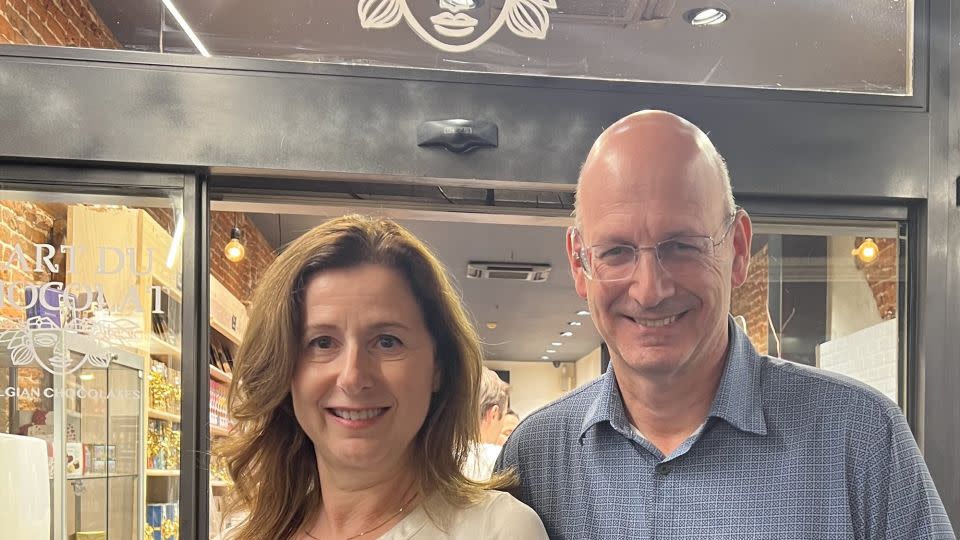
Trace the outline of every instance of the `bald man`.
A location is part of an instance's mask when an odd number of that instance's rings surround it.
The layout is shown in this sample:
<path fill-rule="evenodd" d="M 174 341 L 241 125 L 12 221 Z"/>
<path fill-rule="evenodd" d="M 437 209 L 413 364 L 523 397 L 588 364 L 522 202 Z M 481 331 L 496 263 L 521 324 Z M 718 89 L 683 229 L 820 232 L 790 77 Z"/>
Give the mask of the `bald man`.
<path fill-rule="evenodd" d="M 901 410 L 880 393 L 854 380 L 759 354 L 729 316 L 731 290 L 746 281 L 752 234 L 750 217 L 735 205 L 726 164 L 706 135 L 689 121 L 664 111 L 643 111 L 623 118 L 601 134 L 586 159 L 579 178 L 575 225 L 568 232 L 566 247 L 577 293 L 587 300 L 593 321 L 611 351 L 609 369 L 602 377 L 528 416 L 516 429 L 501 453 L 496 469 L 516 468 L 521 482 L 520 498 L 539 513 L 552 539 L 647 538 L 839 538 L 876 539 L 955 538 L 945 511 Z"/>

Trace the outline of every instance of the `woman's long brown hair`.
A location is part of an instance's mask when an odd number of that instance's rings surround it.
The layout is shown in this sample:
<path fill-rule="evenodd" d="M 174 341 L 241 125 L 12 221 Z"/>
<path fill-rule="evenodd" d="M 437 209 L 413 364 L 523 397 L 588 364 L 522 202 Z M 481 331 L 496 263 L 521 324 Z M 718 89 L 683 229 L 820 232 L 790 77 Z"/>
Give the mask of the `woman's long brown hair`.
<path fill-rule="evenodd" d="M 216 451 L 226 462 L 234 485 L 228 494 L 224 514 L 244 516 L 241 524 L 229 532 L 229 538 L 248 540 L 290 539 L 317 511 L 321 503 L 315 448 L 294 417 L 290 392 L 295 365 L 299 356 L 302 330 L 304 290 L 312 276 L 327 270 L 375 264 L 396 270 L 409 284 L 435 345 L 435 359 L 442 383 L 433 395 L 426 418 L 412 444 L 418 484 L 425 495 L 437 494 L 453 505 L 461 506 L 480 499 L 484 489 L 509 488 L 515 481 L 511 475 L 497 475 L 488 483 L 474 483 L 462 475 L 461 466 L 478 434 L 478 388 L 483 355 L 477 334 L 440 262 L 421 241 L 393 221 L 353 215 L 334 219 L 307 232 L 288 246 L 266 271 L 252 298 L 249 323 L 235 361 L 228 406 L 236 426 Z"/>

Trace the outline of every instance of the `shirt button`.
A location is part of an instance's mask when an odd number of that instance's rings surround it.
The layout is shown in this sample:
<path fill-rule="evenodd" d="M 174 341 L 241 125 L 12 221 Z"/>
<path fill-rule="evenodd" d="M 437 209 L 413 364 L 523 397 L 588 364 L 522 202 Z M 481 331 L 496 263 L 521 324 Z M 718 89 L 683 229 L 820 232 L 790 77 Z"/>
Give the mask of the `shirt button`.
<path fill-rule="evenodd" d="M 671 473 L 673 469 L 672 465 L 668 463 L 659 463 L 655 468 L 656 473 L 660 475 L 665 476 Z"/>

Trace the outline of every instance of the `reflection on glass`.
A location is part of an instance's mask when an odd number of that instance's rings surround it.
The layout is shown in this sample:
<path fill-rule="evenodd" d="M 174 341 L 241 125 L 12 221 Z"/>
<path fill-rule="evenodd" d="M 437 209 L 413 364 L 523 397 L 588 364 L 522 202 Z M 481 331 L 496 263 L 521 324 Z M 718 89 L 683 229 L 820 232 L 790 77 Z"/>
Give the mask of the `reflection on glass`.
<path fill-rule="evenodd" d="M 801 226 L 781 226 L 759 223 L 757 227 L 747 282 L 733 293 L 731 311 L 745 328 L 759 352 L 844 374 L 873 386 L 895 401 L 900 402 L 900 296 L 903 283 L 901 242 L 896 226 L 875 228 L 864 233 L 856 227 L 833 227 L 807 231 Z"/>
<path fill-rule="evenodd" d="M 501 0 L 343 0 L 338 2 L 177 0 L 79 0 L 75 10 L 55 2 L 40 3 L 39 12 L 19 13 L 16 2 L 9 2 L 0 15 L 0 43 L 76 46 L 219 56 L 257 57 L 331 63 L 380 65 L 448 70 L 672 83 L 908 95 L 912 93 L 914 5 L 913 0 L 793 1 L 728 0 L 719 5 L 685 5 L 675 0 L 619 1 Z"/>
<path fill-rule="evenodd" d="M 143 538 L 147 505 L 155 495 L 166 505 L 176 505 L 178 486 L 174 456 L 179 456 L 180 332 L 180 246 L 172 235 L 180 197 L 158 196 L 137 201 L 143 205 L 118 205 L 120 197 L 4 190 L 0 198 L 0 422 L 5 432 L 46 441 L 51 493 L 53 538 Z M 157 415 L 168 423 L 161 445 L 169 464 L 155 482 L 148 463 L 147 429 Z M 164 410 L 156 412 L 156 388 L 150 384 L 158 366 L 164 366 Z M 175 519 L 166 526 L 176 530 Z"/>

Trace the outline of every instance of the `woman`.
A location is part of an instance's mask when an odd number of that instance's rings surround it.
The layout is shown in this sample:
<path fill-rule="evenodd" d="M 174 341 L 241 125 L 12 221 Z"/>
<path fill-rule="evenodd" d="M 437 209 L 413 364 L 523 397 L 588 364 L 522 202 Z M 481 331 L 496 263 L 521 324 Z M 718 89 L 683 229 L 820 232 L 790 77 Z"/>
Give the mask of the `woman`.
<path fill-rule="evenodd" d="M 237 425 L 222 451 L 234 482 L 226 513 L 246 515 L 225 537 L 247 540 L 494 538 L 547 538 L 541 522 L 533 511 L 505 493 L 492 490 L 509 486 L 513 478 L 499 475 L 487 483 L 474 483 L 459 472 L 472 442 L 478 438 L 477 401 L 481 362 L 480 342 L 439 262 L 420 241 L 392 221 L 350 216 L 329 221 L 296 239 L 267 270 L 253 298 L 249 324 L 235 364 L 229 407 Z"/>

